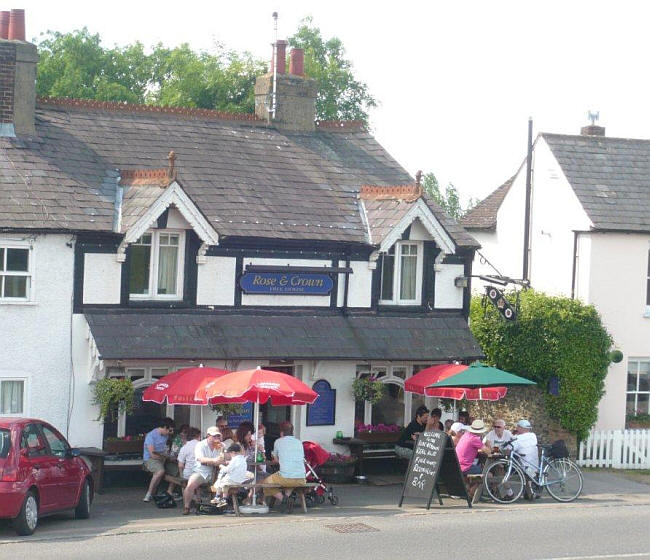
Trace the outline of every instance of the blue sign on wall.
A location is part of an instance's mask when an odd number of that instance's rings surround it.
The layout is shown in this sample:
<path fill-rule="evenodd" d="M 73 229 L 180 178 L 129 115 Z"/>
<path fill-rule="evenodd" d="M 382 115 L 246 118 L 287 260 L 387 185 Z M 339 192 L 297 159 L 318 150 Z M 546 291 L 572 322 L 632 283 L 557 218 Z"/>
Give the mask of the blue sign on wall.
<path fill-rule="evenodd" d="M 227 418 L 228 418 L 228 426 L 232 429 L 237 429 L 242 422 L 253 422 L 253 403 L 249 402 L 242 405 L 242 412 L 238 414 L 229 414 Z"/>
<path fill-rule="evenodd" d="M 335 425 L 335 419 L 336 395 L 336 390 L 331 389 L 329 382 L 325 380 L 319 380 L 313 384 L 312 389 L 319 395 L 313 405 L 307 405 L 307 426 L 328 425 Z"/>
<path fill-rule="evenodd" d="M 333 279 L 327 274 L 260 272 L 252 272 L 243 274 L 240 280 L 241 289 L 247 294 L 293 295 L 327 295 L 333 290 Z"/>

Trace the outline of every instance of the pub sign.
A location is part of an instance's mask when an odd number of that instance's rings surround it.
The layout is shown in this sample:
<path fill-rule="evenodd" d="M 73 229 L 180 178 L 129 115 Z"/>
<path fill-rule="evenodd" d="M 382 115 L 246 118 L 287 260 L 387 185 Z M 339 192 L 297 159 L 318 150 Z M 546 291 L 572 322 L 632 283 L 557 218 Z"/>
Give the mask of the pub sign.
<path fill-rule="evenodd" d="M 333 290 L 333 280 L 328 274 L 312 273 L 272 272 L 247 272 L 241 276 L 240 286 L 243 292 L 247 294 L 292 295 L 327 295 Z"/>

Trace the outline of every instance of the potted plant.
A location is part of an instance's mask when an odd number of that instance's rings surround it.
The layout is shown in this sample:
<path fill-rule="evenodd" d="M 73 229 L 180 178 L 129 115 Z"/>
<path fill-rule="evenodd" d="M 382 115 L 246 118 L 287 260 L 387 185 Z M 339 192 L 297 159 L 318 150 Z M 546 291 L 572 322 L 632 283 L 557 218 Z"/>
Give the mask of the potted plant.
<path fill-rule="evenodd" d="M 107 377 L 98 381 L 93 388 L 93 404 L 99 405 L 99 415 L 97 421 L 109 419 L 113 421 L 117 419 L 117 415 L 123 412 L 127 414 L 133 411 L 134 407 L 134 388 L 130 379 L 126 378 L 115 378 Z"/>
<path fill-rule="evenodd" d="M 380 401 L 384 395 L 385 391 L 385 386 L 381 381 L 377 381 L 374 377 L 370 376 L 371 377 L 356 378 L 353 383 L 353 393 L 356 401 L 366 401 L 374 405 Z"/>
<path fill-rule="evenodd" d="M 376 425 L 368 424 L 356 424 L 356 437 L 365 441 L 376 443 L 394 443 L 398 441 L 401 431 L 401 427 L 395 424 L 387 425 L 381 423 Z"/>
<path fill-rule="evenodd" d="M 335 483 L 343 483 L 350 482 L 354 474 L 357 458 L 352 456 L 335 453 L 331 453 L 329 459 L 319 467 L 319 474 L 326 482 Z"/>
<path fill-rule="evenodd" d="M 644 413 L 637 411 L 637 413 L 630 413 L 626 415 L 626 429 L 650 429 L 650 414 Z"/>
<path fill-rule="evenodd" d="M 135 436 L 113 437 L 105 438 L 103 448 L 107 453 L 115 454 L 126 453 L 143 453 L 144 437 L 142 434 Z"/>

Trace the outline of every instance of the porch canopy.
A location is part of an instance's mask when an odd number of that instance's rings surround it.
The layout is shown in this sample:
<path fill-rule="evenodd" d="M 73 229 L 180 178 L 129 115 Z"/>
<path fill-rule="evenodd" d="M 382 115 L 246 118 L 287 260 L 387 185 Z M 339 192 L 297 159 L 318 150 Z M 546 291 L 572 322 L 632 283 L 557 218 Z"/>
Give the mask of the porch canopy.
<path fill-rule="evenodd" d="M 102 309 L 87 311 L 85 315 L 101 360 L 149 359 L 206 360 L 258 359 L 365 360 L 403 360 L 424 362 L 480 359 L 483 354 L 462 316 L 449 314 L 409 316 L 371 315 L 344 316 L 340 314 L 290 312 L 221 314 L 210 311 L 179 312 L 175 311 L 146 312 Z"/>

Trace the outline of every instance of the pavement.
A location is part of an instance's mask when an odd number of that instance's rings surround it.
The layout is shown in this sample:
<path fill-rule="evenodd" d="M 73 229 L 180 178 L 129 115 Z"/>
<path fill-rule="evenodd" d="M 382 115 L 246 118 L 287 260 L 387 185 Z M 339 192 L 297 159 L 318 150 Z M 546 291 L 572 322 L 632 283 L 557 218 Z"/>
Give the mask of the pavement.
<path fill-rule="evenodd" d="M 334 485 L 334 491 L 340 500 L 338 506 L 333 506 L 327 501 L 322 505 L 310 508 L 305 515 L 297 507 L 291 515 L 272 511 L 266 515 L 236 517 L 232 515 L 181 515 L 181 507 L 170 509 L 158 509 L 151 503 L 143 502 L 144 489 L 139 487 L 121 487 L 107 488 L 104 494 L 97 495 L 93 503 L 91 518 L 87 520 L 75 520 L 69 512 L 41 519 L 35 535 L 28 538 L 30 542 L 83 540 L 101 536 L 114 536 L 141 533 L 193 530 L 209 528 L 248 525 L 262 525 L 284 523 L 289 518 L 291 522 L 316 523 L 342 522 L 357 518 L 397 518 L 407 515 L 420 515 L 431 516 L 451 514 L 474 515 L 482 513 L 504 511 L 518 512 L 549 509 L 565 510 L 571 508 L 600 508 L 612 506 L 650 506 L 650 484 L 629 479 L 618 473 L 591 470 L 584 472 L 584 490 L 579 499 L 569 504 L 557 503 L 546 492 L 541 499 L 530 502 L 521 500 L 514 504 L 506 505 L 482 502 L 469 509 L 465 500 L 443 497 L 442 507 L 434 501 L 430 510 L 426 510 L 426 504 L 418 500 L 406 499 L 401 509 L 397 506 L 402 488 L 397 476 L 393 485 L 384 476 L 380 485 Z M 24 542 L 25 537 L 17 537 L 9 525 L 5 523 L 0 526 L 0 557 L 2 557 L 2 544 Z"/>

